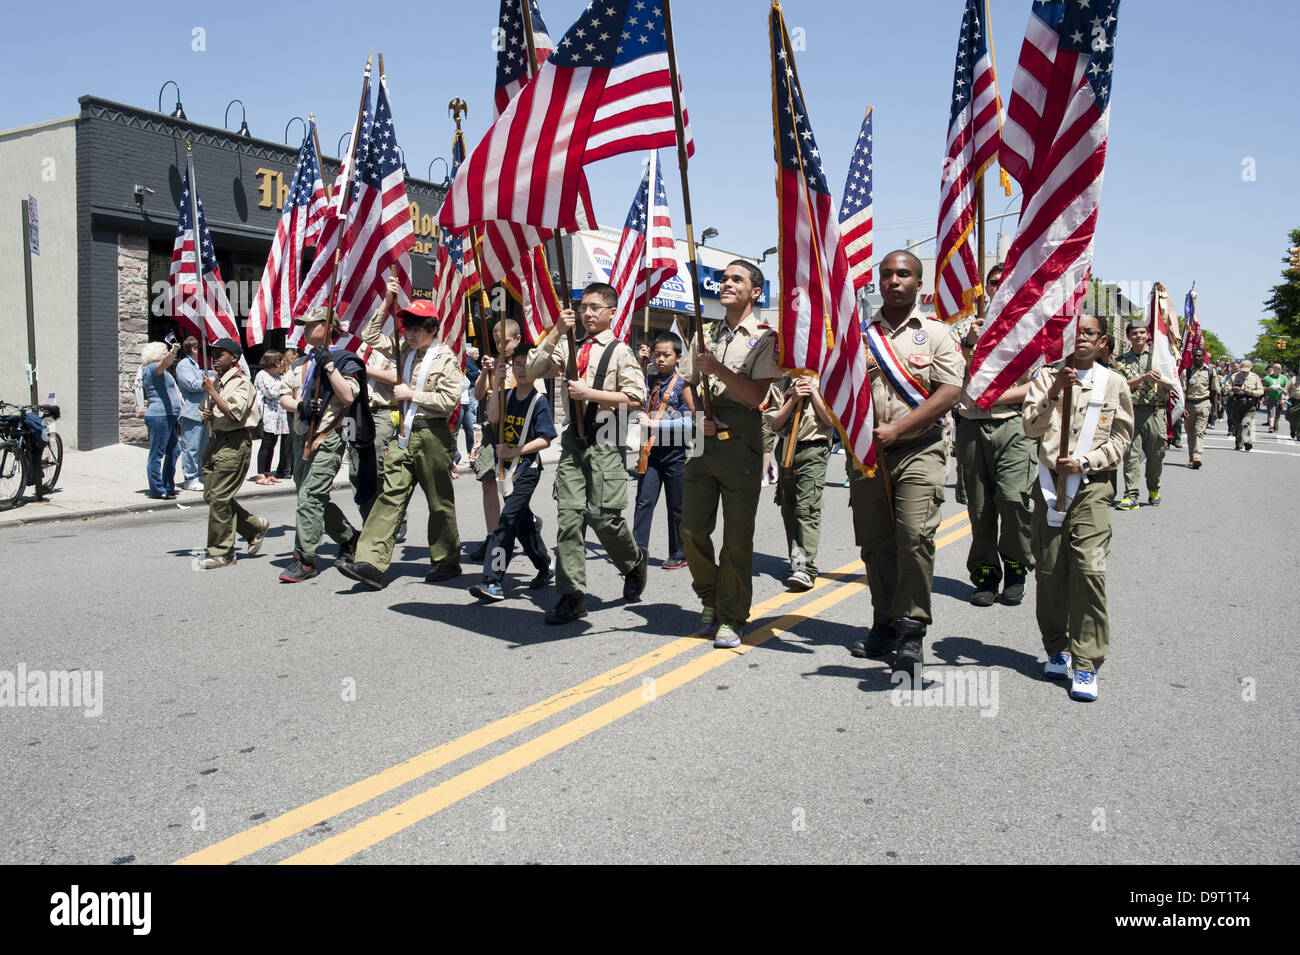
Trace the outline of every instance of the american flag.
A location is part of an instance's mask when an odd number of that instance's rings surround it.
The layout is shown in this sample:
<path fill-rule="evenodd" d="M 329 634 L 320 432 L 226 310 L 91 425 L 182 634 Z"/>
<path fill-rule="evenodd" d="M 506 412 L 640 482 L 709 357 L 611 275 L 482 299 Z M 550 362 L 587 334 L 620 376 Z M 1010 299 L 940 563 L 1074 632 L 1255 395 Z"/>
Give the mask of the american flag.
<path fill-rule="evenodd" d="M 839 212 L 840 229 L 855 292 L 860 291 L 871 282 L 873 274 L 871 259 L 873 249 L 872 108 L 868 107 L 850 164 Z"/>
<path fill-rule="evenodd" d="M 563 306 L 555 289 L 544 246 L 538 245 L 529 250 L 522 262 L 503 279 L 502 283 L 515 300 L 521 303 L 524 319 L 522 332 L 526 341 L 532 344 L 537 344 L 558 319 Z"/>
<path fill-rule="evenodd" d="M 795 69 L 794 58 L 780 7 L 774 5 L 770 17 L 773 70 L 773 104 L 775 147 L 778 164 L 776 183 L 779 220 L 779 240 L 781 365 L 788 369 L 810 369 L 820 375 L 820 389 L 855 459 L 869 468 L 874 464 L 870 387 L 854 292 L 838 222 Z"/>
<path fill-rule="evenodd" d="M 989 45 L 985 0 L 967 0 L 959 37 L 950 108 L 950 119 L 941 183 L 935 279 L 935 304 L 938 319 L 951 324 L 972 313 L 983 290 L 981 268 L 974 246 L 976 183 L 997 157 L 1000 135 L 1000 103 Z"/>
<path fill-rule="evenodd" d="M 437 276 L 433 299 L 436 308 L 443 321 L 444 339 L 459 358 L 463 358 L 466 326 L 466 296 L 478 287 L 478 274 L 474 264 L 473 248 L 469 247 L 473 239 L 473 230 L 461 233 L 453 233 L 442 229 L 436 255 Z M 463 161 L 465 150 L 463 134 L 458 128 L 453 138 L 451 176 L 454 181 Z"/>
<path fill-rule="evenodd" d="M 247 325 L 247 336 L 250 344 L 261 343 L 266 329 L 286 329 L 291 327 L 293 310 L 298 295 L 303 249 L 314 246 L 323 226 L 327 201 L 314 142 L 314 122 L 310 122 L 296 161 L 294 175 Z"/>
<path fill-rule="evenodd" d="M 441 225 L 456 230 L 488 220 L 505 220 L 544 229 L 587 229 L 596 219 L 581 190 L 583 165 L 625 152 L 677 145 L 661 0 L 606 0 L 589 5 L 529 83 L 507 106 L 469 158 L 465 174 L 454 182 L 440 213 Z M 689 125 L 686 121 L 687 152 L 694 152 Z"/>
<path fill-rule="evenodd" d="M 502 0 L 497 40 L 497 68 L 494 118 L 499 117 L 509 103 L 521 91 L 535 71 L 530 62 L 523 17 L 522 0 Z M 548 34 L 536 0 L 528 0 L 536 59 L 539 65 L 547 59 L 553 50 L 553 44 Z"/>
<path fill-rule="evenodd" d="M 1008 107 L 998 161 L 1023 189 L 1023 205 L 1000 285 L 989 307 L 987 320 L 973 356 L 968 391 L 982 407 L 988 410 L 1008 387 L 1042 360 L 1054 360 L 1062 354 L 1077 308 L 1087 291 L 1107 143 L 1114 46 L 1119 0 L 1039 0 L 1033 4 Z"/>
<path fill-rule="evenodd" d="M 628 340 L 634 314 L 652 299 L 666 280 L 678 272 L 675 246 L 662 176 L 656 153 L 652 152 L 640 186 L 629 212 L 610 274 L 610 282 L 619 292 L 619 303 L 612 325 L 613 334 L 622 341 Z M 654 180 L 653 199 L 650 193 L 650 180 Z"/>
<path fill-rule="evenodd" d="M 354 185 L 356 163 L 364 161 L 368 153 L 368 142 L 371 131 L 370 88 L 370 66 L 368 60 L 363 81 L 361 103 L 351 135 L 349 153 L 343 157 L 325 213 L 325 218 L 317 243 L 315 256 L 307 277 L 303 280 L 293 312 L 294 317 L 302 316 L 311 307 L 324 304 L 330 293 L 334 259 L 350 220 L 350 207 L 355 194 Z M 301 338 L 300 329 L 294 329 L 289 342 L 296 344 Z"/>
<path fill-rule="evenodd" d="M 172 315 L 184 331 L 210 343 L 224 337 L 242 340 L 228 300 L 212 243 L 202 202 L 198 197 L 192 154 L 187 159 L 187 170 L 182 186 L 170 273 L 170 292 Z M 195 208 L 197 211 L 197 242 L 193 224 Z M 196 245 L 202 254 L 196 257 Z"/>

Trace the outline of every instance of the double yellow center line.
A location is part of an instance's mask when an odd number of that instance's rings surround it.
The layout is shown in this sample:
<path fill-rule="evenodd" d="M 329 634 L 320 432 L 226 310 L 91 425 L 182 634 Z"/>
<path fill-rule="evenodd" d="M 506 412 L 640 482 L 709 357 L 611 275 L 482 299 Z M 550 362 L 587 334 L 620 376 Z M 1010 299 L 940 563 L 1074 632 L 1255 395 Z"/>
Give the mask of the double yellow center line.
<path fill-rule="evenodd" d="M 586 736 L 866 589 L 866 575 L 862 574 L 746 635 L 739 649 L 715 649 L 631 691 L 418 794 L 393 807 L 285 859 L 282 864 L 327 864 L 344 860 Z M 694 636 L 676 640 L 479 729 L 178 860 L 178 864 L 230 864 L 310 828 L 328 818 L 344 813 L 589 699 L 707 642 Z M 859 560 L 818 578 L 812 591 L 780 594 L 752 607 L 756 619 L 865 569 Z M 969 525 L 937 538 L 936 549 L 967 535 Z M 965 512 L 940 523 L 940 532 L 968 520 Z"/>

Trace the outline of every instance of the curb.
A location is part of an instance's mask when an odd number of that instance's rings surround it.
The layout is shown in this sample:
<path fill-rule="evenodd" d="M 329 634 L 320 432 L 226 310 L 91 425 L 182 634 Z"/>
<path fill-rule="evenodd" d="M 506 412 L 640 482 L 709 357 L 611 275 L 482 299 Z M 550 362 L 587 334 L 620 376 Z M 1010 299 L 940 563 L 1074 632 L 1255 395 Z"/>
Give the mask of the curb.
<path fill-rule="evenodd" d="M 101 517 L 148 513 L 175 509 L 177 501 L 158 501 L 146 499 L 145 502 L 121 505 L 116 505 L 80 510 L 45 512 L 27 518 L 21 516 L 14 520 L 0 520 L 0 532 L 9 527 L 22 527 L 51 522 L 85 520 Z M 283 496 L 296 493 L 291 481 L 284 488 L 253 486 L 258 488 L 239 495 L 239 500 L 259 499 L 265 497 Z M 335 481 L 335 486 L 348 486 L 348 480 Z M 194 499 L 202 506 L 207 506 L 200 495 Z M 22 507 L 29 507 L 30 503 Z"/>

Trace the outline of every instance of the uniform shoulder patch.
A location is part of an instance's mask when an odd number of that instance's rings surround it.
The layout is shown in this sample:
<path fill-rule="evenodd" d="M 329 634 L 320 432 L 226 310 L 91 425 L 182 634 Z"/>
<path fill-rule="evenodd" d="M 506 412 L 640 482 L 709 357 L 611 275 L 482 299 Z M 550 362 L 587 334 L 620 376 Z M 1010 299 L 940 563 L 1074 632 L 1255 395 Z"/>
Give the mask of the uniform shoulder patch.
<path fill-rule="evenodd" d="M 927 353 L 913 353 L 908 356 L 908 363 L 915 367 L 921 368 L 930 366 L 933 361 L 933 356 Z"/>
<path fill-rule="evenodd" d="M 928 335 L 926 331 L 920 330 L 913 335 L 913 342 L 918 345 L 925 344 L 928 340 Z"/>
<path fill-rule="evenodd" d="M 752 349 L 758 346 L 759 342 L 759 337 L 755 336 L 748 339 L 748 347 Z"/>

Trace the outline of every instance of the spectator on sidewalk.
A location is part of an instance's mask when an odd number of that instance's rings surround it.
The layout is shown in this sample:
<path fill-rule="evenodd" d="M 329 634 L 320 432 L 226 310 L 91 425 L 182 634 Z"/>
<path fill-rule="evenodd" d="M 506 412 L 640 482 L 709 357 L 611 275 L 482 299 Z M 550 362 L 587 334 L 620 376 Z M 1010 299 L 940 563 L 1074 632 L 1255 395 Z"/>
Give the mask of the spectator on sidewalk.
<path fill-rule="evenodd" d="M 181 351 L 184 356 L 176 365 L 175 374 L 182 398 L 178 426 L 182 476 L 182 490 L 203 492 L 201 464 L 209 433 L 202 420 L 201 407 L 204 396 L 203 382 L 204 373 L 198 362 L 200 348 L 198 340 L 192 336 L 187 336 L 181 344 Z"/>
<path fill-rule="evenodd" d="M 144 417 L 149 437 L 149 454 L 147 462 L 148 497 L 156 499 L 176 498 L 175 477 L 176 452 L 178 440 L 177 425 L 181 407 L 181 394 L 176 382 L 167 372 L 178 352 L 178 346 L 174 342 L 170 347 L 162 342 L 149 342 L 142 347 L 140 377 L 145 408 Z"/>
<path fill-rule="evenodd" d="M 276 484 L 279 477 L 290 475 L 292 470 L 291 459 L 292 451 L 287 412 L 281 405 L 279 399 L 284 368 L 282 353 L 272 350 L 264 353 L 261 359 L 262 370 L 258 373 L 253 385 L 261 403 L 262 437 L 258 455 L 258 468 L 257 483 L 264 485 Z M 279 449 L 276 473 L 272 474 L 271 463 L 278 444 Z"/>
<path fill-rule="evenodd" d="M 1280 424 L 1283 401 L 1290 383 L 1279 363 L 1274 363 L 1268 367 L 1266 375 L 1262 379 L 1266 409 L 1266 422 L 1271 433 L 1276 433 Z"/>

